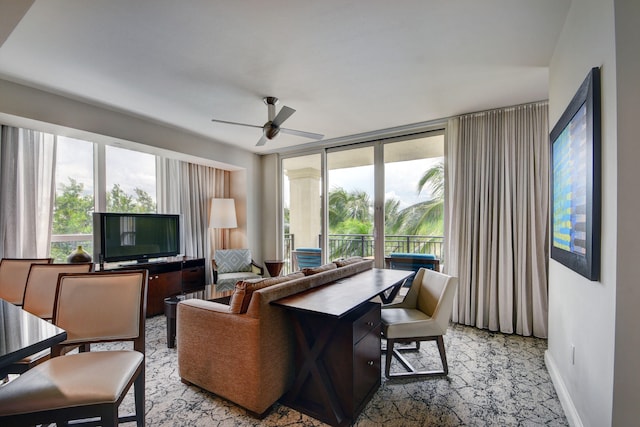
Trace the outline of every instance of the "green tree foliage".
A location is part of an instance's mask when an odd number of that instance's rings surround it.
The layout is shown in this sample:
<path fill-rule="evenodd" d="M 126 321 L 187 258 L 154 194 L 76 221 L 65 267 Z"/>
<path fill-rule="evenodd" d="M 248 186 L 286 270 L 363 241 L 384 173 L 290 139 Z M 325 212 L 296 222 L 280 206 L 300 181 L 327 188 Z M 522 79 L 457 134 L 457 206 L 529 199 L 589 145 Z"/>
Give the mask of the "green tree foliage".
<path fill-rule="evenodd" d="M 329 192 L 329 199 L 328 203 L 329 215 L 329 228 L 331 233 L 338 234 L 367 234 L 372 230 L 373 226 L 372 204 L 367 193 L 359 190 L 348 192 L 340 186 Z M 343 230 L 368 230 L 362 233 L 349 232 Z"/>
<path fill-rule="evenodd" d="M 134 205 L 135 207 L 133 196 L 126 194 L 119 184 L 114 184 L 111 190 L 107 195 L 107 210 L 111 212 L 134 212 Z"/>
<path fill-rule="evenodd" d="M 149 194 L 145 191 L 139 188 L 135 188 L 134 191 L 136 195 L 135 212 L 144 213 L 149 213 L 156 212 L 156 204 Z"/>
<path fill-rule="evenodd" d="M 385 206 L 384 210 L 385 214 L 385 234 L 389 235 L 394 234 L 401 234 L 404 225 L 401 218 L 400 213 L 400 200 L 396 199 L 387 199 L 385 202 Z"/>
<path fill-rule="evenodd" d="M 56 195 L 53 215 L 52 234 L 90 234 L 92 231 L 92 213 L 94 209 L 94 201 L 92 196 L 85 193 L 83 184 L 78 182 L 72 178 L 68 178 L 68 184 L 60 183 L 60 192 Z M 51 256 L 57 262 L 65 262 L 67 255 L 78 246 L 73 242 L 60 242 L 51 245 Z"/>
<path fill-rule="evenodd" d="M 84 194 L 84 185 L 78 182 L 72 178 L 68 178 L 69 184 L 60 184 L 61 191 L 56 195 L 53 217 L 53 234 L 87 234 L 92 232 L 92 213 L 94 209 L 94 201 L 92 196 Z"/>
<path fill-rule="evenodd" d="M 85 193 L 84 185 L 69 177 L 67 183 L 61 183 L 56 195 L 53 216 L 52 234 L 91 234 L 93 229 L 92 214 L 94 210 L 94 196 Z M 114 212 L 149 213 L 156 211 L 156 204 L 148 193 L 138 188 L 134 188 L 134 195 L 126 194 L 119 184 L 115 184 L 107 195 L 107 211 Z M 77 247 L 77 242 L 56 242 L 51 245 L 51 256 L 58 262 L 65 262 L 67 255 Z M 90 254 L 92 250 L 90 242 L 83 242 L 84 248 Z"/>
<path fill-rule="evenodd" d="M 440 161 L 424 172 L 418 183 L 417 190 L 418 194 L 429 189 L 430 199 L 400 210 L 400 200 L 394 199 L 386 199 L 384 208 L 385 216 L 385 235 L 423 235 L 442 236 L 444 229 L 443 225 L 444 213 L 444 162 Z M 331 234 L 371 234 L 373 229 L 373 213 L 371 200 L 366 192 L 358 190 L 348 191 L 338 186 L 329 193 L 329 228 Z"/>
<path fill-rule="evenodd" d="M 411 235 L 442 236 L 444 231 L 444 163 L 440 161 L 424 172 L 416 187 L 419 195 L 425 188 L 430 190 L 431 198 L 398 211 L 399 202 L 389 199 L 385 205 L 385 222 L 386 234 Z"/>
<path fill-rule="evenodd" d="M 132 195 L 126 193 L 119 184 L 114 184 L 111 190 L 107 195 L 107 211 L 112 212 L 139 213 L 150 213 L 156 211 L 156 204 L 148 193 L 138 187 L 134 188 L 135 197 Z"/>

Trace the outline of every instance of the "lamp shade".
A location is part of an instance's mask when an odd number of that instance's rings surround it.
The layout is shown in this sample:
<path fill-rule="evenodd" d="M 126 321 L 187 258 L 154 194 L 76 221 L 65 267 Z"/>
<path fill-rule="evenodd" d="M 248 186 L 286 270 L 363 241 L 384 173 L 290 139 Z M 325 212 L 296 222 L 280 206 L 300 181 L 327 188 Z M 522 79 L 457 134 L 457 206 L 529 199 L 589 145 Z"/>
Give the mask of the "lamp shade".
<path fill-rule="evenodd" d="M 234 199 L 218 198 L 213 198 L 211 201 L 209 228 L 237 228 L 237 223 Z"/>

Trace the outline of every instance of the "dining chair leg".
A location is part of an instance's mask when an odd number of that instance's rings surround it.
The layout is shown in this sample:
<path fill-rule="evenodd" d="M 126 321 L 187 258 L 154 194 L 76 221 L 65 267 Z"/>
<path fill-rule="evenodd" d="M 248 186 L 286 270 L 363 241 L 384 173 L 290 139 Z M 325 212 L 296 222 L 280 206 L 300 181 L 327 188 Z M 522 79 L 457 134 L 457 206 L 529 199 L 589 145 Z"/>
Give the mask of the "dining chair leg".
<path fill-rule="evenodd" d="M 101 423 L 100 425 L 104 427 L 117 427 L 119 423 L 118 416 L 118 405 L 111 405 L 109 408 L 101 413 L 100 421 Z"/>
<path fill-rule="evenodd" d="M 438 376 L 444 376 L 448 375 L 448 367 L 443 338 L 441 335 L 434 337 L 425 337 L 405 339 L 387 339 L 387 343 L 385 365 L 385 374 L 386 378 L 414 378 Z M 421 340 L 436 341 L 438 348 L 442 364 L 442 370 L 436 370 L 418 371 L 400 352 L 415 351 L 419 348 L 418 345 Z M 390 369 L 391 365 L 391 361 L 393 357 L 405 368 L 406 372 L 391 373 Z M 399 343 L 407 343 L 416 342 L 417 348 L 394 348 L 396 341 Z"/>
<path fill-rule="evenodd" d="M 385 376 L 390 379 L 390 371 L 391 363 L 393 356 L 394 346 L 395 340 L 393 339 L 387 339 L 386 355 L 385 362 Z"/>
<path fill-rule="evenodd" d="M 448 375 L 448 366 L 445 349 L 444 344 L 443 336 L 438 336 L 436 340 L 437 342 L 438 348 L 440 355 L 443 367 L 443 375 Z"/>
<path fill-rule="evenodd" d="M 145 372 L 143 367 L 142 372 L 138 376 L 134 383 L 135 414 L 136 421 L 137 427 L 145 427 Z"/>

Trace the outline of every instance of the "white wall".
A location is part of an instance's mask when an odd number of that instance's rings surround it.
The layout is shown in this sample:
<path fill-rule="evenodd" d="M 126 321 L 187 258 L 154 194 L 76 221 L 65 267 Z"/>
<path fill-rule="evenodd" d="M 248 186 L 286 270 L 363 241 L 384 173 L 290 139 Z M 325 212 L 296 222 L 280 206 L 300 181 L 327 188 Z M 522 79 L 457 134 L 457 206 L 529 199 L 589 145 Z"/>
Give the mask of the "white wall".
<path fill-rule="evenodd" d="M 257 261 L 263 260 L 259 244 L 261 233 L 261 200 L 259 196 L 261 185 L 260 156 L 204 137 L 146 119 L 129 115 L 0 79 L 0 123 L 30 128 L 93 141 L 124 146 L 134 143 L 139 150 L 220 168 L 232 171 L 231 191 L 233 196 L 239 198 L 237 205 L 239 221 L 239 228 L 233 231 L 231 238 L 231 246 L 255 248 L 254 253 Z"/>
<path fill-rule="evenodd" d="M 617 218 L 618 222 L 617 255 L 617 285 L 615 337 L 616 341 L 614 382 L 613 425 L 626 425 L 637 424 L 640 417 L 640 371 L 638 367 L 640 348 L 640 328 L 638 324 L 640 317 L 640 263 L 638 259 L 640 252 L 640 229 L 638 222 L 640 203 L 638 184 L 640 180 L 640 146 L 638 132 L 640 113 L 640 0 L 615 0 L 617 84 L 617 136 L 618 162 L 617 175 L 618 183 Z"/>
<path fill-rule="evenodd" d="M 600 426 L 611 425 L 612 420 L 616 318 L 617 203 L 617 187 L 616 74 L 614 19 L 614 0 L 573 0 L 550 65 L 549 110 L 551 127 L 556 123 L 590 69 L 595 66 L 601 66 L 602 100 L 602 243 L 601 280 L 593 283 L 552 259 L 549 263 L 549 331 L 548 350 L 545 356 L 549 370 L 571 425 Z M 575 346 L 575 363 L 571 362 L 572 346 Z"/>
<path fill-rule="evenodd" d="M 280 191 L 281 179 L 279 173 L 279 157 L 276 153 L 261 157 L 262 178 L 261 189 L 261 204 L 262 228 L 263 232 L 261 242 L 264 259 L 283 259 L 283 250 L 281 243 L 283 232 L 283 222 L 280 207 L 281 206 Z"/>

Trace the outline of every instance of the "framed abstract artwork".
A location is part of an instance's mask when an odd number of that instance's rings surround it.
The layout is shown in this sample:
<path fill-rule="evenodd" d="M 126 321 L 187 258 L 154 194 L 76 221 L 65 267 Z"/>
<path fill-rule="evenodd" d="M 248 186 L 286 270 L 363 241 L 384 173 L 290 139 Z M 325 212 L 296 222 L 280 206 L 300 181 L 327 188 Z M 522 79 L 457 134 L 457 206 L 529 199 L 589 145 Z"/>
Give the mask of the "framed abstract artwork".
<path fill-rule="evenodd" d="M 592 68 L 568 106 L 550 133 L 551 149 L 551 258 L 572 269 L 590 280 L 599 280 L 600 272 L 601 188 L 601 119 L 600 68 Z"/>

